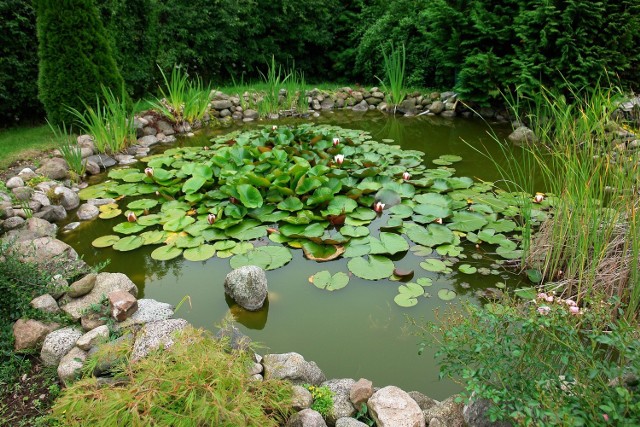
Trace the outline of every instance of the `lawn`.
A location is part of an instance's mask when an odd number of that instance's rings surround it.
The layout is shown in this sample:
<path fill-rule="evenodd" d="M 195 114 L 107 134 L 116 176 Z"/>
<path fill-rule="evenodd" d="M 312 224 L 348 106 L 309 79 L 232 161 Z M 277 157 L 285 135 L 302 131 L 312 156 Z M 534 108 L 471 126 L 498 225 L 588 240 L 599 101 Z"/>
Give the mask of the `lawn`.
<path fill-rule="evenodd" d="M 6 168 L 12 163 L 17 160 L 23 160 L 31 158 L 35 156 L 40 152 L 55 148 L 55 145 L 51 138 L 53 135 L 48 125 L 40 125 L 29 127 L 19 127 L 4 129 L 0 129 L 0 169 Z"/>

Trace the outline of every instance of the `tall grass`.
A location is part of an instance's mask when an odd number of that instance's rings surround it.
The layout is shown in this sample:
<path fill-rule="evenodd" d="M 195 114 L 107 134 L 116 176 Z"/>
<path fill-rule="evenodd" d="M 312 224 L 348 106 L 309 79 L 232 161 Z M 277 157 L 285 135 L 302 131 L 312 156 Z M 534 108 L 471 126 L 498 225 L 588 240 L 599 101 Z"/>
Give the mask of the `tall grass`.
<path fill-rule="evenodd" d="M 132 108 L 128 104 L 125 90 L 123 85 L 119 98 L 110 89 L 102 86 L 102 98 L 97 95 L 95 108 L 85 104 L 85 112 L 69 107 L 68 109 L 76 118 L 81 128 L 93 137 L 96 149 L 103 153 L 107 152 L 116 153 L 121 151 L 136 140 L 136 135 L 133 118 Z"/>
<path fill-rule="evenodd" d="M 75 174 L 75 178 L 79 179 L 83 177 L 85 173 L 86 164 L 83 160 L 82 156 L 81 149 L 73 135 L 71 128 L 67 131 L 66 125 L 54 127 L 51 123 L 47 121 L 53 135 L 53 141 L 67 163 L 71 171 Z"/>
<path fill-rule="evenodd" d="M 404 43 L 401 48 L 396 49 L 392 43 L 389 55 L 384 48 L 382 48 L 384 71 L 385 69 L 385 80 L 378 78 L 387 94 L 387 99 L 394 107 L 394 112 L 397 105 L 401 103 L 406 95 L 405 81 L 406 61 L 406 52 Z M 387 80 L 390 86 L 385 85 Z"/>
<path fill-rule="evenodd" d="M 202 120 L 209 108 L 209 100 L 210 86 L 205 86 L 202 80 L 198 78 L 191 80 L 186 72 L 182 71 L 181 67 L 175 66 L 172 70 L 170 78 L 160 69 L 165 84 L 164 87 L 160 87 L 161 98 L 152 103 L 153 107 L 158 110 L 164 115 L 176 123 L 181 124 L 185 122 L 192 123 L 197 120 Z"/>
<path fill-rule="evenodd" d="M 275 58 L 272 54 L 271 63 L 267 63 L 267 69 L 266 74 L 259 71 L 267 87 L 264 95 L 258 103 L 258 111 L 261 117 L 270 114 L 276 114 L 280 111 L 279 92 L 285 82 L 291 77 L 291 73 L 285 74 L 280 64 L 276 64 Z"/>
<path fill-rule="evenodd" d="M 628 317 L 635 317 L 640 301 L 640 273 L 639 269 L 640 237 L 636 212 L 639 206 L 638 187 L 638 155 L 616 150 L 609 142 L 612 136 L 605 130 L 616 128 L 610 120 L 620 91 L 597 84 L 589 90 L 572 89 L 567 97 L 544 88 L 537 94 L 528 96 L 517 94 L 507 99 L 518 121 L 527 123 L 540 141 L 525 148 L 524 163 L 519 163 L 512 157 L 501 170 L 511 190 L 525 190 L 531 195 L 536 185 L 542 185 L 552 207 L 550 219 L 546 220 L 535 234 L 531 234 L 531 227 L 525 225 L 524 243 L 530 247 L 523 257 L 524 264 L 541 272 L 545 281 L 561 290 L 563 294 L 580 298 L 601 294 L 614 297 L 630 307 L 625 311 Z"/>

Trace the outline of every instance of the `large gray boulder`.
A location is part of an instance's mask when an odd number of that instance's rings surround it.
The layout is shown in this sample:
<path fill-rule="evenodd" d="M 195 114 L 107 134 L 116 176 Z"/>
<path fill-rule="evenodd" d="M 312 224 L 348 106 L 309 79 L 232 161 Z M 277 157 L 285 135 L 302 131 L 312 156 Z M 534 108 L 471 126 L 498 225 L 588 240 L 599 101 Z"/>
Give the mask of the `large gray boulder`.
<path fill-rule="evenodd" d="M 455 395 L 428 409 L 423 411 L 424 418 L 430 425 L 436 425 L 442 427 L 463 427 L 466 425 L 463 417 L 463 404 L 455 402 L 457 395 Z"/>
<path fill-rule="evenodd" d="M 31 300 L 30 305 L 35 309 L 48 313 L 56 313 L 60 311 L 57 301 L 49 294 L 45 294 Z"/>
<path fill-rule="evenodd" d="M 259 267 L 250 265 L 241 267 L 233 270 L 226 276 L 224 284 L 225 292 L 227 294 L 242 307 L 248 310 L 253 311 L 260 309 L 263 305 L 268 293 L 266 276 L 264 270 Z"/>
<path fill-rule="evenodd" d="M 106 154 L 98 154 L 87 157 L 87 162 L 93 162 L 97 164 L 101 169 L 106 169 L 116 165 L 117 161 L 111 157 Z"/>
<path fill-rule="evenodd" d="M 93 347 L 99 343 L 107 340 L 110 334 L 109 327 L 106 325 L 102 325 L 84 334 L 80 337 L 76 343 L 77 347 L 83 350 L 88 351 Z"/>
<path fill-rule="evenodd" d="M 407 393 L 395 386 L 387 386 L 377 391 L 368 401 L 368 407 L 371 415 L 378 427 L 425 427 L 425 419 L 419 406 Z"/>
<path fill-rule="evenodd" d="M 103 298 L 113 291 L 122 290 L 128 292 L 133 296 L 137 296 L 137 287 L 125 274 L 119 273 L 101 273 L 96 276 L 94 286 L 89 293 L 73 300 L 60 308 L 76 320 L 80 319 L 84 312 L 93 304 L 99 304 Z"/>
<path fill-rule="evenodd" d="M 346 378 L 344 379 L 333 379 L 323 382 L 320 386 L 325 386 L 329 388 L 333 394 L 334 405 L 333 406 L 333 410 L 326 419 L 327 423 L 331 426 L 335 425 L 338 418 L 347 417 L 352 417 L 358 412 L 350 400 L 350 392 L 352 387 L 356 383 L 354 379 Z"/>
<path fill-rule="evenodd" d="M 76 251 L 69 245 L 61 241 L 51 237 L 41 237 L 30 241 L 28 240 L 16 241 L 12 249 L 23 262 L 29 262 L 44 266 L 51 264 L 52 262 L 61 263 L 69 269 L 76 268 L 81 268 L 86 265 L 79 257 Z"/>
<path fill-rule="evenodd" d="M 134 325 L 141 325 L 146 323 L 169 319 L 173 316 L 174 313 L 173 306 L 167 303 L 160 302 L 153 299 L 141 299 L 137 301 L 138 305 L 138 309 L 128 318 L 118 324 L 119 327 L 124 328 Z"/>
<path fill-rule="evenodd" d="M 520 126 L 513 131 L 507 138 L 515 145 L 520 146 L 535 143 L 539 140 L 538 139 L 532 130 L 525 126 Z"/>
<path fill-rule="evenodd" d="M 335 424 L 335 427 L 368 427 L 368 425 L 354 418 L 347 417 L 343 417 L 338 419 Z"/>
<path fill-rule="evenodd" d="M 411 397 L 418 405 L 423 411 L 431 408 L 439 404 L 440 402 L 431 398 L 427 396 L 422 393 L 416 391 L 412 391 L 408 393 Z"/>
<path fill-rule="evenodd" d="M 358 411 L 361 408 L 362 404 L 367 402 L 369 398 L 373 395 L 373 383 L 367 379 L 361 378 L 356 382 L 352 385 L 349 393 L 349 397 L 352 404 Z"/>
<path fill-rule="evenodd" d="M 146 356 L 152 351 L 160 348 L 167 349 L 174 345 L 173 334 L 177 331 L 185 329 L 188 325 L 187 321 L 183 319 L 168 319 L 159 321 L 147 323 L 140 331 L 137 335 L 134 343 L 131 358 L 134 362 Z"/>
<path fill-rule="evenodd" d="M 462 413 L 464 420 L 469 427 L 509 427 L 513 425 L 507 421 L 497 421 L 493 422 L 489 420 L 488 411 L 494 404 L 489 399 L 477 399 L 476 396 L 472 395 L 466 405 L 464 405 Z"/>
<path fill-rule="evenodd" d="M 45 206 L 38 212 L 33 215 L 34 217 L 42 219 L 52 223 L 65 219 L 68 216 L 64 207 L 59 205 L 51 205 L 49 206 Z"/>
<path fill-rule="evenodd" d="M 308 384 L 315 385 L 319 385 L 327 379 L 315 362 L 311 361 L 306 361 L 302 355 L 292 352 L 281 354 L 268 354 L 263 357 L 264 375 L 264 379 L 283 379 L 288 380 L 296 385 Z"/>
<path fill-rule="evenodd" d="M 70 285 L 66 295 L 73 298 L 78 298 L 83 296 L 89 293 L 94 288 L 97 276 L 97 273 L 90 273 Z"/>
<path fill-rule="evenodd" d="M 13 176 L 15 177 L 9 178 L 6 182 L 6 187 L 9 189 L 13 189 L 19 187 L 23 187 L 25 184 L 22 178 L 18 176 Z"/>
<path fill-rule="evenodd" d="M 68 178 L 68 174 L 69 168 L 67 163 L 64 159 L 55 157 L 57 158 L 52 158 L 46 161 L 41 167 L 36 170 L 36 173 L 47 177 L 54 180 L 62 180 Z"/>
<path fill-rule="evenodd" d="M 14 347 L 16 351 L 28 349 L 39 349 L 47 335 L 60 326 L 56 323 L 46 324 L 42 322 L 30 319 L 19 319 L 13 326 L 13 331 L 15 340 Z"/>
<path fill-rule="evenodd" d="M 55 188 L 54 193 L 59 196 L 59 200 L 61 205 L 67 210 L 71 210 L 76 208 L 80 205 L 80 200 L 78 194 L 72 190 L 64 186 L 59 186 Z"/>
<path fill-rule="evenodd" d="M 352 107 L 352 109 L 353 111 L 362 112 L 368 111 L 369 107 L 369 106 L 367 102 L 368 101 L 362 100 L 361 101 Z"/>
<path fill-rule="evenodd" d="M 78 339 L 82 336 L 82 332 L 73 327 L 66 327 L 52 332 L 47 335 L 44 340 L 40 355 L 42 361 L 45 366 L 57 366 L 64 355 L 66 355 L 75 345 Z"/>
<path fill-rule="evenodd" d="M 22 218 L 17 216 L 13 216 L 5 220 L 2 225 L 2 228 L 7 231 L 14 230 L 21 228 L 25 222 L 26 221 Z"/>
<path fill-rule="evenodd" d="M 444 112 L 445 107 L 444 103 L 441 101 L 435 101 L 429 106 L 429 111 L 434 114 L 440 114 L 443 110 Z"/>
<path fill-rule="evenodd" d="M 327 425 L 323 418 L 321 414 L 314 410 L 310 409 L 305 409 L 293 415 L 288 421 L 285 427 L 327 427 Z"/>
<path fill-rule="evenodd" d="M 54 224 L 52 224 L 45 220 L 40 218 L 32 217 L 27 220 L 26 223 L 25 230 L 31 232 L 35 235 L 39 237 L 53 237 L 56 235 L 58 227 Z"/>
<path fill-rule="evenodd" d="M 63 383 L 67 386 L 80 377 L 82 368 L 87 357 L 87 352 L 77 347 L 73 347 L 67 354 L 62 357 L 57 369 L 58 376 Z"/>
<path fill-rule="evenodd" d="M 291 388 L 293 389 L 292 398 L 292 406 L 294 410 L 299 411 L 310 408 L 313 403 L 313 397 L 309 390 L 302 386 L 295 385 Z"/>

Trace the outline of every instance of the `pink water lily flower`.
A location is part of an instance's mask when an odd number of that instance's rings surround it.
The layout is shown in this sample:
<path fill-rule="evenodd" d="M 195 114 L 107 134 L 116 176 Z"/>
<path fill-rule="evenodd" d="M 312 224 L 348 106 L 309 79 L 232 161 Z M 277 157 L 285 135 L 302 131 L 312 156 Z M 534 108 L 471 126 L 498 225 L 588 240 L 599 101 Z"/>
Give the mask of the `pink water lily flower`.
<path fill-rule="evenodd" d="M 538 313 L 539 313 L 542 315 L 548 315 L 551 310 L 551 308 L 547 306 L 541 306 L 537 308 Z"/>
<path fill-rule="evenodd" d="M 343 154 L 338 154 L 334 156 L 334 161 L 339 165 L 340 165 L 344 162 L 344 158 L 345 158 Z"/>
<path fill-rule="evenodd" d="M 437 218 L 433 221 L 436 223 L 442 225 L 443 223 L 443 222 L 442 218 Z"/>
<path fill-rule="evenodd" d="M 152 167 L 149 167 L 145 168 L 144 172 L 147 177 L 152 177 L 154 175 L 154 171 Z"/>
<path fill-rule="evenodd" d="M 534 197 L 534 202 L 539 204 L 540 203 L 544 200 L 544 195 L 541 193 L 536 193 L 536 195 Z"/>
<path fill-rule="evenodd" d="M 278 126 L 277 125 L 273 125 L 272 128 L 273 131 L 277 130 Z"/>
<path fill-rule="evenodd" d="M 216 220 L 216 215 L 212 213 L 210 213 L 207 217 L 207 221 L 209 224 L 213 224 Z"/>
<path fill-rule="evenodd" d="M 333 146 L 337 146 L 340 142 L 340 139 L 338 137 L 334 137 L 333 140 Z"/>
<path fill-rule="evenodd" d="M 410 179 L 411 175 L 410 176 L 409 172 L 405 171 L 402 175 L 402 179 L 406 181 Z"/>
<path fill-rule="evenodd" d="M 127 216 L 128 223 L 129 222 L 135 222 L 137 221 L 137 217 L 135 213 L 133 212 L 129 212 Z"/>
<path fill-rule="evenodd" d="M 385 206 L 385 204 L 379 201 L 374 204 L 373 208 L 375 212 L 380 213 L 382 212 Z"/>

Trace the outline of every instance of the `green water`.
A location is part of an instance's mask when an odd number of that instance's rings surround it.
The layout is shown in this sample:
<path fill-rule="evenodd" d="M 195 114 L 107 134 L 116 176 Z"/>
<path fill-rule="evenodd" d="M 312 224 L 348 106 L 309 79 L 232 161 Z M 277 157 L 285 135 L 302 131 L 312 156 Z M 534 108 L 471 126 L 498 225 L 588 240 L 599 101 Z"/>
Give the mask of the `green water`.
<path fill-rule="evenodd" d="M 181 258 L 165 262 L 151 259 L 150 254 L 155 247 L 146 247 L 130 252 L 93 248 L 90 241 L 111 231 L 122 218 L 84 223 L 74 231 L 61 234 L 60 238 L 70 244 L 91 264 L 111 260 L 105 271 L 126 273 L 139 287 L 141 297 L 151 298 L 177 305 L 185 296 L 189 297 L 176 314 L 197 326 L 212 329 L 229 313 L 235 318 L 242 332 L 266 346 L 260 353 L 296 351 L 307 359 L 316 361 L 328 378 L 366 378 L 372 380 L 375 386 L 396 385 L 408 391 L 417 390 L 437 399 L 443 399 L 460 390 L 460 386 L 448 380 L 438 381 L 438 370 L 432 352 L 427 351 L 421 356 L 417 355 L 419 339 L 405 321 L 407 316 L 433 321 L 435 312 L 464 299 L 477 301 L 476 292 L 501 282 L 516 286 L 519 278 L 506 270 L 497 275 L 465 275 L 456 271 L 448 275 L 440 275 L 422 270 L 418 265 L 423 259 L 408 252 L 402 259 L 395 258 L 396 267 L 415 270 L 415 277 L 431 277 L 435 283 L 428 290 L 431 298 L 420 298 L 417 306 L 402 309 L 393 302 L 399 283 L 388 280 L 370 282 L 351 275 L 348 287 L 335 292 L 320 290 L 308 282 L 310 276 L 321 270 L 348 272 L 345 259 L 322 263 L 306 260 L 300 250 L 293 250 L 294 259 L 283 268 L 267 272 L 269 287 L 268 304 L 261 311 L 253 313 L 242 310 L 225 296 L 223 286 L 224 279 L 230 268 L 228 259 L 213 258 L 204 262 L 190 262 Z M 426 165 L 437 167 L 430 162 L 442 154 L 458 154 L 464 160 L 455 164 L 458 174 L 494 182 L 499 176 L 493 165 L 463 142 L 498 153 L 498 146 L 488 134 L 489 126 L 480 120 L 462 119 L 451 120 L 433 117 L 393 118 L 374 111 L 365 114 L 343 113 L 326 113 L 313 121 L 369 131 L 375 140 L 392 139 L 404 148 L 424 151 Z M 179 139 L 177 145 L 204 145 L 212 137 L 238 128 L 232 128 L 203 131 L 192 138 Z M 460 296 L 450 304 L 437 299 L 437 291 L 442 288 L 454 289 Z M 483 260 L 469 259 L 464 261 L 479 267 L 492 265 L 493 255 L 483 253 Z M 503 125 L 494 125 L 493 130 L 500 137 L 505 137 L 509 129 Z M 302 122 L 291 119 L 275 122 L 279 127 Z M 373 231 L 387 221 L 384 213 L 372 226 Z M 244 128 L 272 124 L 268 122 L 243 124 Z M 471 246 L 465 251 L 469 255 L 477 249 Z M 267 238 L 255 245 L 269 243 Z M 76 221 L 72 214 L 68 222 Z"/>

